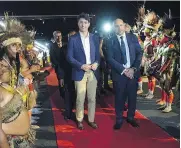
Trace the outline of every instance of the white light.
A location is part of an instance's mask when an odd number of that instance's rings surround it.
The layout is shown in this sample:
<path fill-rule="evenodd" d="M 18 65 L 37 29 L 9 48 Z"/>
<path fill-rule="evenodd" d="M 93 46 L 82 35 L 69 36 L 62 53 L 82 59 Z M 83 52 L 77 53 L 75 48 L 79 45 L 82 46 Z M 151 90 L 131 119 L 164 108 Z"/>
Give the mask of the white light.
<path fill-rule="evenodd" d="M 44 44 L 47 46 L 50 44 L 46 43 Z"/>
<path fill-rule="evenodd" d="M 3 21 L 0 21 L 0 26 L 1 26 L 5 28 L 5 25 Z"/>
<path fill-rule="evenodd" d="M 33 47 L 33 50 L 38 51 L 40 50 L 36 47 Z"/>
<path fill-rule="evenodd" d="M 34 42 L 35 46 L 36 47 L 44 50 L 48 50 L 47 46 L 45 46 L 40 43 L 36 41 Z"/>
<path fill-rule="evenodd" d="M 108 23 L 104 24 L 103 28 L 105 32 L 110 32 L 112 28 L 110 24 L 111 23 Z"/>

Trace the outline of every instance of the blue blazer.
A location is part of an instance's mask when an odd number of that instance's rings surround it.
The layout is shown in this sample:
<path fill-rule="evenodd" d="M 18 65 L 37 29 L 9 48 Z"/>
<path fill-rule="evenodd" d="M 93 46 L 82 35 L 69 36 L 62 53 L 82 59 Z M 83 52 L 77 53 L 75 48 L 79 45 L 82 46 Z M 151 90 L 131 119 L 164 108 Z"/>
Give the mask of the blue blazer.
<path fill-rule="evenodd" d="M 110 65 L 112 69 L 112 77 L 113 81 L 117 81 L 120 78 L 121 74 L 125 68 L 123 66 L 123 60 L 121 52 L 120 44 L 118 40 L 116 35 L 115 35 L 109 39 L 107 43 L 107 60 Z M 134 76 L 135 78 L 139 78 L 140 74 L 140 70 L 139 70 L 143 53 L 137 38 L 134 34 L 130 33 L 126 33 L 126 36 L 128 44 L 130 56 L 130 61 L 131 67 L 134 67 L 138 70 L 136 71 Z"/>
<path fill-rule="evenodd" d="M 68 63 L 69 61 L 72 66 L 72 80 L 77 81 L 81 81 L 83 78 L 85 71 L 81 69 L 81 66 L 84 64 L 86 64 L 86 58 L 83 46 L 80 35 L 80 33 L 78 33 L 70 37 L 68 44 L 68 50 L 67 57 Z M 96 36 L 90 33 L 89 33 L 90 51 L 91 60 L 91 64 L 92 64 L 96 62 L 99 64 L 100 59 L 99 46 L 99 38 Z M 94 73 L 97 79 L 98 79 L 98 68 Z"/>

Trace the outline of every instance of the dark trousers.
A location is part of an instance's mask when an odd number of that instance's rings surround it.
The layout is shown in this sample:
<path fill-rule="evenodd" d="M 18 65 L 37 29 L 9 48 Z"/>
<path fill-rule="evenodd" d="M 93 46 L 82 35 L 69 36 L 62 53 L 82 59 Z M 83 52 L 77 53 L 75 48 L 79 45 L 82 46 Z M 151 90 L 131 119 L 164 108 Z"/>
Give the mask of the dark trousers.
<path fill-rule="evenodd" d="M 60 86 L 60 82 L 59 84 L 59 88 L 60 96 L 63 98 L 64 102 L 64 108 L 65 110 L 64 115 L 69 118 L 71 118 L 72 114 L 72 111 L 74 107 L 76 98 L 75 91 L 74 82 L 71 80 L 68 81 L 68 83 L 65 79 L 64 82 L 64 86 L 62 87 Z"/>
<path fill-rule="evenodd" d="M 64 81 L 64 85 L 65 86 L 61 87 L 60 82 L 60 77 L 61 77 L 58 71 L 55 70 L 57 75 L 58 83 L 58 84 L 60 95 L 63 99 L 64 101 L 64 108 L 65 110 L 64 115 L 69 118 L 71 118 L 72 115 L 72 111 L 75 104 L 76 97 L 75 92 L 74 81 L 71 80 L 71 72 L 66 74 L 65 73 Z"/>
<path fill-rule="evenodd" d="M 115 93 L 115 106 L 116 118 L 116 122 L 122 122 L 123 118 L 123 115 L 124 107 L 126 99 L 128 99 L 128 109 L 127 118 L 131 120 L 134 119 L 136 107 L 137 89 L 138 88 L 137 79 L 132 79 L 132 80 L 128 78 L 124 75 L 121 75 L 119 79 L 117 81 L 113 81 L 113 85 Z"/>
<path fill-rule="evenodd" d="M 64 106 L 65 112 L 65 116 L 68 116 L 66 117 L 71 118 L 72 115 L 72 111 L 74 107 L 76 98 L 75 91 L 74 83 L 73 81 L 69 81 L 69 82 L 65 84 L 64 88 L 64 92 L 63 96 L 64 102 L 65 108 Z"/>
<path fill-rule="evenodd" d="M 102 58 L 100 64 L 100 78 L 98 84 L 98 88 L 100 89 L 105 88 L 105 89 L 109 87 L 108 80 L 109 73 L 109 69 L 108 65 L 105 60 L 105 59 Z"/>

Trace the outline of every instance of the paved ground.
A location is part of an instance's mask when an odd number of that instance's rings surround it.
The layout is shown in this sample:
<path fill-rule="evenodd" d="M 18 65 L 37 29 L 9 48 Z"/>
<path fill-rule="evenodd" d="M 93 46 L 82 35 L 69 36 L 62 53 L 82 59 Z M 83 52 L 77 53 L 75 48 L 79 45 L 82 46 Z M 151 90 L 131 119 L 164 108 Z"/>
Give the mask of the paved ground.
<path fill-rule="evenodd" d="M 138 110 L 145 116 L 162 128 L 168 133 L 172 136 L 179 140 L 180 140 L 180 111 L 177 107 L 173 106 L 173 111 L 169 113 L 163 113 L 160 111 L 155 108 L 157 108 L 156 103 L 156 99 L 159 99 L 161 96 L 159 85 L 158 87 L 157 85 L 154 96 L 155 95 L 154 99 L 149 100 L 144 98 L 145 97 L 138 96 L 137 107 Z M 146 80 L 144 84 L 143 85 L 145 95 L 147 90 L 147 85 Z"/>
<path fill-rule="evenodd" d="M 51 106 L 50 102 L 49 97 L 47 86 L 45 81 L 42 81 L 39 90 L 39 95 L 37 101 L 38 99 L 38 104 L 41 104 L 42 106 L 43 113 L 39 115 L 36 115 L 41 118 L 38 121 L 37 125 L 41 126 L 40 127 L 40 128 L 35 131 L 37 131 L 36 138 L 37 139 L 35 144 L 36 148 L 57 148 L 56 139 L 56 137 L 54 127 L 53 114 L 52 116 Z"/>
<path fill-rule="evenodd" d="M 178 108 L 174 107 L 173 112 L 169 113 L 161 113 L 160 111 L 156 110 L 155 100 L 161 97 L 160 96 L 159 88 L 157 86 L 155 93 L 155 98 L 151 100 L 147 100 L 143 97 L 138 96 L 137 109 L 145 116 L 162 128 L 168 133 L 172 136 L 179 140 L 180 140 L 180 112 Z M 40 115 L 38 115 L 40 118 L 37 124 L 41 127 L 37 130 L 37 134 L 36 138 L 37 138 L 36 144 L 36 148 L 57 148 L 56 143 L 56 138 L 54 128 L 53 118 L 52 115 L 51 108 L 48 91 L 47 88 L 45 80 L 44 82 L 41 82 L 41 87 L 40 85 L 39 92 L 38 103 L 42 105 L 42 109 L 44 112 Z M 146 81 L 144 84 L 144 93 L 146 93 L 147 87 Z"/>

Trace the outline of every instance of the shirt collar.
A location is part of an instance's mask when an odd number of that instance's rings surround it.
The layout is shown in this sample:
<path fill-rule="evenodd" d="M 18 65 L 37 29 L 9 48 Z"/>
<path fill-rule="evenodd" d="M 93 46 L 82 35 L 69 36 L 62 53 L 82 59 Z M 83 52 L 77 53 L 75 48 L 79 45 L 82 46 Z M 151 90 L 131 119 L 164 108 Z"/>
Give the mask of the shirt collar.
<path fill-rule="evenodd" d="M 124 37 L 123 38 L 127 35 L 126 34 L 124 31 L 123 35 L 116 35 L 118 39 L 119 38 L 120 40 L 120 37 Z"/>
<path fill-rule="evenodd" d="M 89 36 L 89 31 L 87 37 L 84 37 L 82 33 L 79 31 L 81 38 L 88 38 Z"/>
<path fill-rule="evenodd" d="M 55 43 L 55 41 L 52 37 L 51 39 L 51 42 L 54 43 Z"/>

